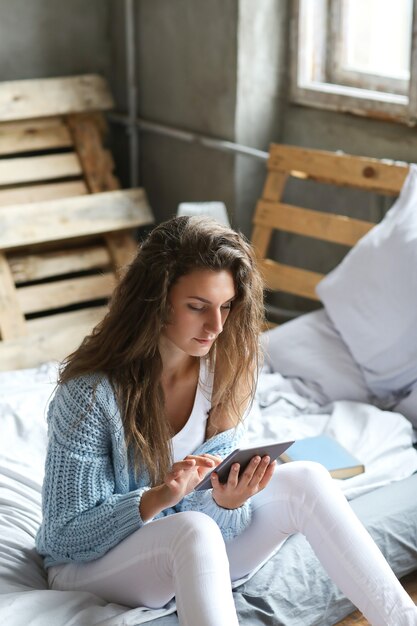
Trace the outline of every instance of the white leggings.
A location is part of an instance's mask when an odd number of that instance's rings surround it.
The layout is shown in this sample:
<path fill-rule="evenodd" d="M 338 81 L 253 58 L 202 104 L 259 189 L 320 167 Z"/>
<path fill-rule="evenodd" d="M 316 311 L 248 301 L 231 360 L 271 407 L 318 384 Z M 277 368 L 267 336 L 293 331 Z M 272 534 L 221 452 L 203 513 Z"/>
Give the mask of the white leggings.
<path fill-rule="evenodd" d="M 112 602 L 128 605 L 161 608 L 175 595 L 180 625 L 187 626 L 234 626 L 238 624 L 231 588 L 231 582 L 254 570 L 290 535 L 297 532 L 303 533 L 331 578 L 347 597 L 358 607 L 373 626 L 417 626 L 417 609 L 398 581 L 373 540 L 354 514 L 338 486 L 334 484 L 327 471 L 318 464 L 307 462 L 292 462 L 278 467 L 266 489 L 253 498 L 253 518 L 250 526 L 234 540 L 225 544 L 216 523 L 204 514 L 196 512 L 179 513 L 151 522 L 132 534 L 101 558 L 87 563 L 73 563 L 51 568 L 49 578 L 53 589 L 90 591 Z"/>

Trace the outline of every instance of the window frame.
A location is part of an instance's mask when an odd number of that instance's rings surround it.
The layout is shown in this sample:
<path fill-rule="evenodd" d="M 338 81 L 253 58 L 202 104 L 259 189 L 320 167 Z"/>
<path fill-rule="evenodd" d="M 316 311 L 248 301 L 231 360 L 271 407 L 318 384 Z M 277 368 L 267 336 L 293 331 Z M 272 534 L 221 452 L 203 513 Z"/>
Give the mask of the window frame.
<path fill-rule="evenodd" d="M 402 94 L 360 87 L 359 76 L 355 76 L 353 71 L 348 78 L 335 69 L 335 56 L 340 55 L 341 45 L 337 46 L 336 27 L 341 19 L 338 3 L 333 0 L 292 0 L 291 29 L 291 83 L 290 96 L 292 102 L 310 106 L 371 117 L 395 120 L 412 126 L 417 124 L 417 0 L 413 0 L 413 18 L 410 63 L 410 77 L 407 92 Z M 315 26 L 301 19 L 301 11 L 311 10 L 310 21 L 314 18 Z M 389 79 L 385 82 L 387 89 L 393 89 L 394 83 Z M 314 52 L 315 67 L 308 68 L 308 63 L 314 64 L 307 59 L 312 58 Z M 368 75 L 372 86 L 374 78 L 372 75 Z M 360 73 L 360 81 L 364 79 L 365 73 Z M 314 36 L 308 32 L 308 27 L 314 32 Z M 342 80 L 351 84 L 341 84 Z M 303 46 L 298 45 L 301 39 Z"/>

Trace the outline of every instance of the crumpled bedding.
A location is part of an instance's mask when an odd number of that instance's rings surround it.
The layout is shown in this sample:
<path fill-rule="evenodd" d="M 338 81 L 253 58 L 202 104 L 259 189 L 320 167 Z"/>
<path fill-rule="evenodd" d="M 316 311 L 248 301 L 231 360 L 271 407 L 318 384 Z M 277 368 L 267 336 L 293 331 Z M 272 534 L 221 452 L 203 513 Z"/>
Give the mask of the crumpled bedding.
<path fill-rule="evenodd" d="M 284 378 L 281 374 L 262 372 L 259 379 L 256 402 L 251 412 L 248 427 L 248 442 L 253 444 L 262 442 L 297 439 L 325 433 L 338 441 L 364 464 L 366 469 L 364 473 L 346 480 L 337 480 L 346 497 L 351 499 L 393 482 L 404 479 L 417 471 L 417 452 L 413 447 L 413 429 L 411 423 L 399 413 L 384 411 L 372 405 L 350 401 L 337 401 L 321 406 L 313 400 L 297 394 L 297 382 Z"/>
<path fill-rule="evenodd" d="M 42 562 L 34 549 L 34 538 L 41 514 L 41 488 L 46 440 L 46 408 L 55 384 L 56 366 L 48 364 L 34 371 L 0 374 L 0 623 L 9 626 L 84 626 L 132 626 L 145 622 L 160 626 L 178 626 L 174 603 L 158 611 L 141 608 L 132 609 L 108 603 L 89 593 L 48 591 Z M 417 568 L 417 473 L 417 453 L 411 446 L 411 426 L 403 417 L 354 402 L 338 402 L 322 407 L 299 395 L 289 381 L 275 374 L 262 374 L 257 395 L 248 425 L 248 441 L 284 439 L 329 432 L 366 463 L 367 470 L 361 482 L 360 476 L 339 482 L 346 494 L 353 499 L 351 503 L 378 543 L 399 576 Z M 295 535 L 249 580 L 233 590 L 240 623 L 247 626 L 259 626 L 269 623 L 288 626 L 330 626 L 354 609 L 329 579 L 302 535 Z"/>

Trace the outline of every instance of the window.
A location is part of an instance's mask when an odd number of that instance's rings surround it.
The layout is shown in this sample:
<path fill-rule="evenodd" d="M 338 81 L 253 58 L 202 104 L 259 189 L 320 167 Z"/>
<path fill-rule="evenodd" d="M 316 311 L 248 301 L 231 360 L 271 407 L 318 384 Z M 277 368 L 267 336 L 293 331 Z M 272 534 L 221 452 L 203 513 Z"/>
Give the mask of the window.
<path fill-rule="evenodd" d="M 292 57 L 292 100 L 299 103 L 373 116 L 397 119 L 410 124 L 417 123 L 417 37 L 414 33 L 413 23 L 415 19 L 414 0 L 293 0 Z"/>

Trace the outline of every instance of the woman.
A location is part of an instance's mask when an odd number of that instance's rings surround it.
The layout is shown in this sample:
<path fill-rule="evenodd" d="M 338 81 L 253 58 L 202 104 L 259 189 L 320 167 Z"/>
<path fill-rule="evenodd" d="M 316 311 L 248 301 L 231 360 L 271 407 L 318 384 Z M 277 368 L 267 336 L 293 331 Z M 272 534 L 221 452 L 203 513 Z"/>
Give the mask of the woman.
<path fill-rule="evenodd" d="M 417 610 L 324 468 L 315 463 L 290 463 L 276 468 L 269 458 L 255 457 L 239 478 L 239 465 L 233 466 L 226 484 L 221 484 L 214 473 L 210 491 L 192 491 L 202 478 L 239 444 L 244 432 L 244 417 L 252 400 L 259 363 L 258 339 L 263 317 L 262 283 L 250 245 L 240 235 L 206 218 L 175 218 L 155 228 L 140 248 L 137 256 L 116 289 L 107 316 L 64 363 L 57 390 L 49 409 L 49 441 L 43 495 L 44 518 L 37 537 L 37 549 L 44 557 L 52 589 L 91 591 L 112 602 L 135 606 L 161 607 L 175 596 L 181 625 L 232 626 L 237 623 L 230 582 L 254 571 L 290 534 L 303 531 L 332 579 L 373 624 L 417 625 Z"/>

